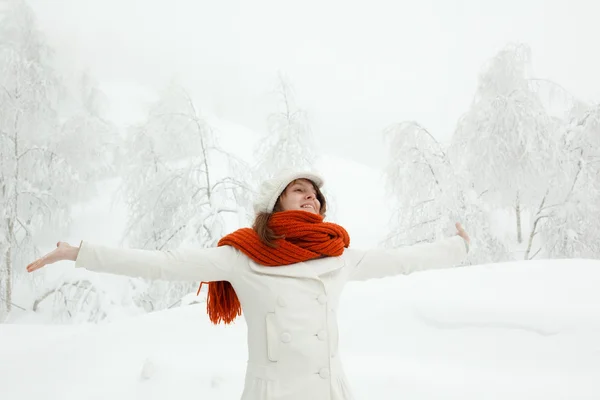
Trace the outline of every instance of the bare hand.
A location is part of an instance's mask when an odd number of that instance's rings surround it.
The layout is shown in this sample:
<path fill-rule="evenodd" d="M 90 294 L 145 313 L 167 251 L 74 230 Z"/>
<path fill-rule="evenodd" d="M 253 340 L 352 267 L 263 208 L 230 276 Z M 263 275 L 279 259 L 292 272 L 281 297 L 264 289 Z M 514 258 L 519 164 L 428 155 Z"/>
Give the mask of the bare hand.
<path fill-rule="evenodd" d="M 457 235 L 461 236 L 467 243 L 468 244 L 470 244 L 470 239 L 468 235 L 459 222 L 458 221 L 455 225 L 458 232 Z"/>
<path fill-rule="evenodd" d="M 58 261 L 69 260 L 75 260 L 78 250 L 79 249 L 70 245 L 66 242 L 60 242 L 60 240 L 57 244 L 57 248 L 49 253 L 29 264 L 26 268 L 28 272 L 32 272 L 45 266 L 45 265 L 54 263 Z"/>

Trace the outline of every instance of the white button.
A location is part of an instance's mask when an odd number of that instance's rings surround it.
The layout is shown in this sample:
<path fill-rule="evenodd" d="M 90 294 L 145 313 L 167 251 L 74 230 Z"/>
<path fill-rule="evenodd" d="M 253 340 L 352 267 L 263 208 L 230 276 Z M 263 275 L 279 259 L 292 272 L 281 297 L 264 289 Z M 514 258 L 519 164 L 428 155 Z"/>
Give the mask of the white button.
<path fill-rule="evenodd" d="M 278 296 L 277 303 L 280 307 L 286 307 L 286 302 L 284 298 L 280 296 Z"/>
<path fill-rule="evenodd" d="M 327 332 L 324 330 L 320 330 L 317 335 L 318 339 L 322 341 L 326 340 L 327 336 Z"/>
<path fill-rule="evenodd" d="M 319 376 L 324 379 L 326 379 L 330 377 L 329 369 L 325 368 L 322 368 L 319 372 Z"/>
<path fill-rule="evenodd" d="M 285 332 L 283 333 L 282 333 L 280 338 L 283 343 L 288 343 L 290 342 L 292 338 L 290 333 L 286 332 Z"/>
<path fill-rule="evenodd" d="M 320 304 L 326 304 L 327 300 L 327 296 L 325 294 L 321 294 L 317 299 Z"/>

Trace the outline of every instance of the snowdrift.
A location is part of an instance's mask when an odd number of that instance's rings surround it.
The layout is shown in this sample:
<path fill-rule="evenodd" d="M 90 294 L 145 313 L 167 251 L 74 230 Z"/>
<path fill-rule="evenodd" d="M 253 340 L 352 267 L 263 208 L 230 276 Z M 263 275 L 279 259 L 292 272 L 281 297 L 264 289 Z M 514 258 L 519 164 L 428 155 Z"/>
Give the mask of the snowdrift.
<path fill-rule="evenodd" d="M 358 399 L 596 399 L 600 398 L 600 260 L 543 260 L 487 265 L 417 273 L 412 275 L 348 284 L 342 298 L 340 314 L 340 354 Z M 245 324 L 242 320 L 232 326 L 211 326 L 202 303 L 98 325 L 44 325 L 22 324 L 3 325 L 0 330 L 0 398 L 6 400 L 47 399 L 66 400 L 75 399 L 152 400 L 193 398 L 210 399 L 237 399 L 242 391 L 246 357 Z"/>

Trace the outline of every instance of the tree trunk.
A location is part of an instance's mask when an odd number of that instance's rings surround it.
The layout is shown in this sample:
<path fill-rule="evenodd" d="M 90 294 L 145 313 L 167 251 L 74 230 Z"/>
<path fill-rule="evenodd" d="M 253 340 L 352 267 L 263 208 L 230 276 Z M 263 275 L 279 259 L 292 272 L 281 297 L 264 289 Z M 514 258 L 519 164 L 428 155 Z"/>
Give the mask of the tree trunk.
<path fill-rule="evenodd" d="M 524 259 L 527 260 L 534 258 L 538 254 L 541 249 L 536 252 L 532 257 L 529 256 L 531 251 L 533 240 L 537 232 L 536 233 L 537 226 L 540 220 L 549 216 L 541 214 L 544 208 L 545 201 L 550 189 L 548 189 L 545 194 L 542 200 L 538 210 L 536 214 L 536 218 L 534 222 L 529 236 L 528 245 L 527 249 L 524 256 Z"/>
<path fill-rule="evenodd" d="M 517 191 L 516 207 L 515 210 L 516 210 L 516 214 L 517 234 L 517 240 L 519 244 L 522 243 L 522 238 L 521 217 L 521 213 L 519 195 Z"/>
<path fill-rule="evenodd" d="M 16 113 L 14 123 L 14 134 L 13 138 L 14 148 L 14 161 L 15 165 L 14 170 L 14 183 L 12 205 L 9 205 L 11 212 L 6 220 L 8 229 L 7 232 L 7 242 L 8 246 L 6 256 L 5 272 L 6 276 L 5 288 L 6 316 L 11 312 L 12 304 L 12 245 L 17 243 L 16 241 L 14 229 L 14 224 L 18 217 L 18 183 L 20 178 L 19 173 L 19 121 L 20 123 L 19 113 Z M 16 89 L 15 98 L 18 98 L 20 92 Z"/>
<path fill-rule="evenodd" d="M 3 285 L 0 289 L 0 293 L 1 295 L 0 300 L 2 305 L 0 308 L 0 322 L 3 322 L 10 312 L 12 303 L 12 248 L 9 240 L 8 246 L 5 255 L 5 264 L 1 275 L 0 276 L 0 283 Z M 10 225 L 10 220 L 7 219 L 6 222 Z"/>
<path fill-rule="evenodd" d="M 10 245 L 7 250 L 6 269 L 6 287 L 5 291 L 6 295 L 6 306 L 7 314 L 11 312 L 12 307 L 12 248 Z"/>

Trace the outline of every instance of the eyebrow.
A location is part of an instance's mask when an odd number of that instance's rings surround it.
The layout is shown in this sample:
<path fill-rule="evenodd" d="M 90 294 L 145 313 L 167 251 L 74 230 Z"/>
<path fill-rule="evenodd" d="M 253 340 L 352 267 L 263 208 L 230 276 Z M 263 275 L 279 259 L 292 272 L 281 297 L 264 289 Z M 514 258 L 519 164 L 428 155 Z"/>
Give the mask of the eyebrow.
<path fill-rule="evenodd" d="M 312 184 L 303 182 L 304 181 L 299 181 L 297 182 L 293 182 L 295 183 L 291 186 L 293 187 L 299 185 L 297 186 L 308 187 L 311 189 L 316 193 L 316 190 Z"/>

